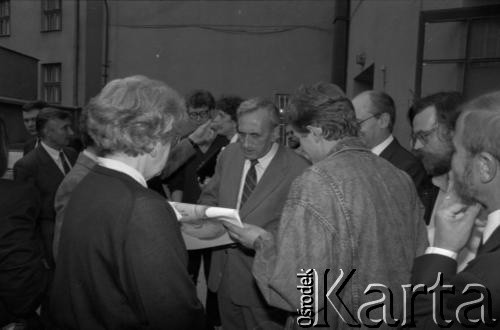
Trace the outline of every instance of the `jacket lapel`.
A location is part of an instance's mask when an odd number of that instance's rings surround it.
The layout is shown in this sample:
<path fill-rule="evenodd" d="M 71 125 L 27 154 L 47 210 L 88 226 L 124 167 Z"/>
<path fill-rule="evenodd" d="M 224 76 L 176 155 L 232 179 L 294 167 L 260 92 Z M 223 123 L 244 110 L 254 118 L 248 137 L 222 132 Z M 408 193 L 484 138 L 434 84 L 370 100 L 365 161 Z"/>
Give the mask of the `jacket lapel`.
<path fill-rule="evenodd" d="M 50 176 L 50 175 L 54 175 L 58 177 L 61 181 L 64 176 L 62 172 L 55 162 L 41 145 L 40 145 L 35 149 L 37 150 L 38 158 L 43 167 L 47 168 L 48 172 L 46 174 Z"/>
<path fill-rule="evenodd" d="M 274 189 L 280 185 L 287 172 L 286 156 L 282 146 L 280 145 L 277 152 L 253 191 L 246 202 L 240 210 L 240 215 L 243 219 L 252 211 L 264 200 L 272 193 Z"/>
<path fill-rule="evenodd" d="M 499 249 L 500 247 L 500 227 L 498 227 L 487 241 L 480 249 L 477 254 L 479 255 L 488 253 Z"/>

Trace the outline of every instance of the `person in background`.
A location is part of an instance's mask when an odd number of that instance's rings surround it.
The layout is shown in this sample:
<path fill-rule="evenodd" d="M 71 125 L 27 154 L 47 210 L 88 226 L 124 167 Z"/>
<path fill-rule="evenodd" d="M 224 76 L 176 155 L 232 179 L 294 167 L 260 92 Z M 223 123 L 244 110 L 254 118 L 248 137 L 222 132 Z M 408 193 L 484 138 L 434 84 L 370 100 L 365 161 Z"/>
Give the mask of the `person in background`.
<path fill-rule="evenodd" d="M 41 245 L 35 231 L 35 225 L 40 209 L 40 199 L 37 190 L 29 184 L 0 178 L 0 328 L 16 325 L 16 329 L 35 330 L 43 329 L 40 319 L 35 310 L 40 306 L 48 281 L 47 271 L 42 262 L 42 256 Z M 3 122 L 0 118 L 0 177 L 2 177 L 7 169 L 8 151 L 6 128 Z"/>
<path fill-rule="evenodd" d="M 14 164 L 14 176 L 15 180 L 29 183 L 36 187 L 41 197 L 41 210 L 37 222 L 37 229 L 42 239 L 45 259 L 49 268 L 53 268 L 54 264 L 52 250 L 55 219 L 54 199 L 56 191 L 65 176 L 71 169 L 77 158 L 77 153 L 72 149 L 67 147 L 70 140 L 73 134 L 71 119 L 69 113 L 55 108 L 44 108 L 39 113 L 36 120 L 36 126 L 38 134 L 41 140 L 38 146 Z"/>
<path fill-rule="evenodd" d="M 237 117 L 236 112 L 239 106 L 244 100 L 237 96 L 222 96 L 216 103 L 215 108 L 216 114 L 213 119 L 212 123 L 212 127 L 216 132 L 217 134 L 225 136 L 231 143 L 237 142 Z"/>
<path fill-rule="evenodd" d="M 36 101 L 27 103 L 23 105 L 22 110 L 23 121 L 27 131 L 29 133 L 30 137 L 26 142 L 23 147 L 23 155 L 25 155 L 29 152 L 37 147 L 40 141 L 36 127 L 36 118 L 41 109 L 48 107 L 47 103 L 43 101 L 38 100 Z"/>
<path fill-rule="evenodd" d="M 195 287 L 187 272 L 187 254 L 174 211 L 159 194 L 147 188 L 146 180 L 158 174 L 164 168 L 174 136 L 171 129 L 185 114 L 184 100 L 178 93 L 163 83 L 143 76 L 133 76 L 109 82 L 98 95 L 91 100 L 87 106 L 88 115 L 87 124 L 88 132 L 94 141 L 99 161 L 72 192 L 64 212 L 64 224 L 61 231 L 57 265 L 50 298 L 50 311 L 53 322 L 52 329 L 204 329 L 203 307 L 197 297 Z"/>
<path fill-rule="evenodd" d="M 410 177 L 370 151 L 358 137 L 359 127 L 352 104 L 346 97 L 329 98 L 312 86 L 302 87 L 292 96 L 287 114 L 288 121 L 313 163 L 292 184 L 283 208 L 277 232 L 267 230 L 246 221 L 243 228 L 224 223 L 235 239 L 248 249 L 255 250 L 252 272 L 263 296 L 269 304 L 289 312 L 289 322 L 301 324 L 297 317 L 301 307 L 301 292 L 297 289 L 298 275 L 312 268 L 322 277 L 329 268 L 336 274 L 330 277 L 324 288 L 330 288 L 339 272 L 347 274 L 355 270 L 353 281 L 349 281 L 332 301 L 341 315 L 323 310 L 325 295 L 320 292 L 314 302 L 318 307 L 320 320 L 327 318 L 330 328 L 343 329 L 356 322 L 344 309 L 355 310 L 372 298 L 365 295 L 365 290 L 371 283 L 380 283 L 389 288 L 399 288 L 410 280 L 411 266 L 414 258 L 424 252 L 427 245 L 425 226 L 422 220 L 423 210 L 414 185 Z M 403 314 L 403 307 L 396 303 L 391 315 L 399 319 Z M 369 314 L 372 319 L 382 319 L 380 307 Z M 401 292 L 393 292 L 395 301 L 402 301 Z M 365 325 L 369 321 L 363 313 L 360 317 Z"/>
<path fill-rule="evenodd" d="M 428 192 L 428 198 L 433 208 L 427 228 L 430 245 L 434 245 L 435 217 L 435 212 L 443 201 L 446 194 L 450 189 L 449 184 L 449 172 L 451 168 L 451 161 L 454 149 L 452 140 L 456 121 L 462 110 L 463 96 L 457 92 L 439 92 L 415 101 L 409 111 L 408 115 L 412 125 L 412 146 L 417 157 L 421 159 L 426 171 L 432 178 L 434 189 Z M 474 256 L 481 238 L 482 225 L 478 221 L 469 242 L 458 256 L 458 266 L 461 271 Z"/>
<path fill-rule="evenodd" d="M 53 244 L 53 253 L 55 262 L 57 259 L 58 249 L 60 238 L 60 234 L 63 223 L 64 215 L 64 210 L 72 192 L 78 184 L 89 172 L 97 163 L 97 152 L 94 141 L 87 131 L 87 110 L 85 107 L 82 111 L 80 116 L 79 129 L 81 136 L 81 140 L 84 144 L 85 148 L 79 155 L 74 166 L 73 166 L 71 170 L 65 177 L 57 189 L 54 202 L 54 206 L 56 213 Z"/>
<path fill-rule="evenodd" d="M 424 195 L 427 188 L 430 184 L 428 176 L 419 159 L 403 147 L 393 135 L 393 130 L 396 120 L 396 109 L 394 101 L 389 95 L 383 92 L 371 90 L 363 92 L 357 95 L 352 101 L 360 127 L 360 136 L 373 153 L 387 160 L 392 164 L 410 175 L 420 196 Z M 426 206 L 426 214 L 429 218 L 432 210 L 432 206 L 423 205 Z"/>

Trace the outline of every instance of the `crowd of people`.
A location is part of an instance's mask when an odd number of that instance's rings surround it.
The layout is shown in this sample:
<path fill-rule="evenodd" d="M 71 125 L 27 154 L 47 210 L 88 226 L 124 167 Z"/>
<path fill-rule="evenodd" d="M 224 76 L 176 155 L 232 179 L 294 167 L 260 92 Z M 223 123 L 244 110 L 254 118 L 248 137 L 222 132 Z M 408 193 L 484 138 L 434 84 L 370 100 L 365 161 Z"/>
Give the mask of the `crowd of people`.
<path fill-rule="evenodd" d="M 500 255 L 500 91 L 466 100 L 458 92 L 441 92 L 417 99 L 407 111 L 411 129 L 411 150 L 406 150 L 393 134 L 397 110 L 393 98 L 383 91 L 365 91 L 350 100 L 338 86 L 324 82 L 300 87 L 292 94 L 283 115 L 271 101 L 258 97 L 223 96 L 216 100 L 208 90 L 195 90 L 184 97 L 164 83 L 141 75 L 112 80 L 82 110 L 77 124 L 67 112 L 38 101 L 24 105 L 23 118 L 31 138 L 25 143 L 24 156 L 14 164 L 14 180 L 0 179 L 0 329 L 290 329 L 319 325 L 335 329 L 363 327 L 427 329 L 500 326 L 500 281 L 497 273 Z M 243 225 L 203 218 L 183 223 L 169 201 L 237 209 Z M 0 120 L 0 177 L 7 170 L 8 146 L 6 126 Z M 187 236 L 206 242 L 224 239 L 224 245 L 187 251 L 185 240 Z M 196 289 L 202 264 L 207 286 L 206 300 L 202 303 Z M 280 126 L 287 125 L 289 143 L 280 140 Z"/>

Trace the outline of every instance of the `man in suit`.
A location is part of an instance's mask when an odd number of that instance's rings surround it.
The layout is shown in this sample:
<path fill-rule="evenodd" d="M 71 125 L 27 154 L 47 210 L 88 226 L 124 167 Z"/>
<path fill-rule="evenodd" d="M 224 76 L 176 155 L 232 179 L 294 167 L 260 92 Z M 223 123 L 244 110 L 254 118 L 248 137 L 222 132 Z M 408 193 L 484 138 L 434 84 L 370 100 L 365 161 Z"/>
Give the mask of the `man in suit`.
<path fill-rule="evenodd" d="M 41 141 L 39 145 L 25 156 L 15 163 L 14 168 L 14 179 L 32 184 L 38 189 L 41 199 L 42 204 L 40 213 L 37 222 L 38 231 L 42 238 L 45 259 L 50 267 L 53 266 L 52 246 L 53 238 L 55 214 L 54 205 L 54 199 L 57 188 L 76 160 L 77 155 L 75 151 L 69 148 L 66 148 L 73 133 L 71 126 L 70 115 L 66 112 L 53 108 L 43 108 L 37 116 L 36 125 L 37 131 Z"/>
<path fill-rule="evenodd" d="M 214 176 L 202 192 L 198 203 L 238 209 L 243 222 L 269 228 L 277 226 L 277 221 L 284 204 L 291 183 L 309 164 L 302 158 L 289 149 L 276 143 L 279 127 L 279 114 L 273 103 L 259 98 L 244 101 L 237 110 L 239 142 L 228 145 L 219 156 Z M 218 293 L 220 315 L 223 328 L 228 329 L 282 328 L 286 317 L 283 312 L 268 305 L 259 291 L 251 272 L 254 254 L 240 245 L 235 245 L 213 251 L 208 287 Z M 225 229 L 220 225 L 215 224 L 212 228 L 212 237 L 224 233 Z"/>
<path fill-rule="evenodd" d="M 25 125 L 26 129 L 30 135 L 30 138 L 26 142 L 23 147 L 23 155 L 25 155 L 36 147 L 37 147 L 40 141 L 36 128 L 36 118 L 41 109 L 49 106 L 45 101 L 36 101 L 27 103 L 22 107 L 23 113 L 22 113 L 24 125 Z"/>
<path fill-rule="evenodd" d="M 417 157 L 421 159 L 426 171 L 432 178 L 433 189 L 428 192 L 428 200 L 432 202 L 432 209 L 427 228 L 430 245 L 433 245 L 435 234 L 435 215 L 437 208 L 443 201 L 449 188 L 449 172 L 451 168 L 451 161 L 454 148 L 452 140 L 455 124 L 461 112 L 463 100 L 462 95 L 457 92 L 439 92 L 415 101 L 408 114 L 412 127 L 412 146 Z M 469 260 L 473 258 L 480 240 L 481 225 L 476 227 L 469 243 L 458 256 L 459 270 L 463 269 Z"/>
<path fill-rule="evenodd" d="M 392 134 L 396 118 L 396 111 L 394 101 L 388 94 L 378 91 L 365 91 L 355 97 L 352 101 L 360 127 L 360 136 L 373 153 L 387 160 L 397 167 L 410 175 L 421 197 L 421 195 L 428 178 L 424 168 L 421 163 L 414 155 L 404 148 Z M 432 210 L 432 204 L 427 208 Z"/>
<path fill-rule="evenodd" d="M 498 275 L 500 269 L 500 185 L 500 91 L 481 96 L 465 105 L 456 125 L 453 139 L 454 151 L 451 163 L 451 177 L 454 189 L 446 195 L 435 216 L 436 225 L 434 246 L 428 249 L 424 255 L 415 259 L 411 284 L 423 284 L 433 287 L 437 282 L 439 272 L 443 277 L 442 289 L 446 285 L 454 285 L 454 293 L 447 289 L 445 294 L 437 294 L 439 301 L 433 301 L 433 294 L 422 294 L 416 296 L 414 309 L 413 314 L 417 329 L 439 329 L 453 321 L 452 327 L 461 329 L 473 325 L 480 328 L 497 328 L 500 317 L 500 279 Z M 474 259 L 461 271 L 457 272 L 457 254 L 466 245 L 474 227 L 480 207 L 488 214 L 486 226 L 482 235 L 482 242 Z M 468 303 L 476 299 L 476 303 L 472 305 Z M 471 284 L 475 290 L 467 289 Z M 481 291 L 480 285 L 488 290 Z"/>

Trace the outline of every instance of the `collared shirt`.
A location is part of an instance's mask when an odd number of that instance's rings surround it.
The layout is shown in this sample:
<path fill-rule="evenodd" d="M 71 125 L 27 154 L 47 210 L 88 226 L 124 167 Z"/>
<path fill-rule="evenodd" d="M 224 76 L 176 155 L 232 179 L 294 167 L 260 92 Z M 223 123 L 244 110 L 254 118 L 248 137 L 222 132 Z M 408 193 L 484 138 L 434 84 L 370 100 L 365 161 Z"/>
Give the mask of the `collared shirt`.
<path fill-rule="evenodd" d="M 147 184 L 145 179 L 141 173 L 134 168 L 120 161 L 113 159 L 102 157 L 97 157 L 98 164 L 104 167 L 126 174 L 132 178 L 144 187 L 147 188 Z"/>
<path fill-rule="evenodd" d="M 66 174 L 63 166 L 60 159 L 60 152 L 63 150 L 57 150 L 49 146 L 42 141 L 40 141 L 40 145 L 46 150 L 49 155 L 54 161 L 58 167 L 64 175 Z M 72 167 L 70 162 L 66 155 L 63 153 L 65 160 L 71 169 L 71 167 Z"/>
<path fill-rule="evenodd" d="M 278 144 L 274 142 L 267 154 L 262 157 L 258 159 L 258 164 L 255 165 L 255 167 L 257 178 L 257 185 L 267 168 L 276 154 L 278 150 Z M 251 165 L 250 160 L 246 159 L 244 165 L 240 183 L 240 187 L 238 197 L 237 209 L 239 209 L 244 186 L 247 173 Z"/>
<path fill-rule="evenodd" d="M 97 162 L 97 158 L 98 158 L 95 154 L 91 152 L 86 149 L 85 148 L 82 152 L 84 155 L 93 160 Z"/>
<path fill-rule="evenodd" d="M 391 144 L 394 139 L 393 135 L 391 134 L 382 142 L 376 146 L 371 149 L 372 153 L 376 154 L 378 156 Z"/>
<path fill-rule="evenodd" d="M 236 143 L 238 140 L 238 134 L 234 134 L 232 138 L 231 138 L 229 143 L 231 144 L 232 143 Z"/>
<path fill-rule="evenodd" d="M 483 240 L 483 244 L 485 244 L 490 237 L 497 228 L 500 227 L 500 210 L 496 210 L 488 215 L 486 225 L 484 229 L 482 238 Z"/>

